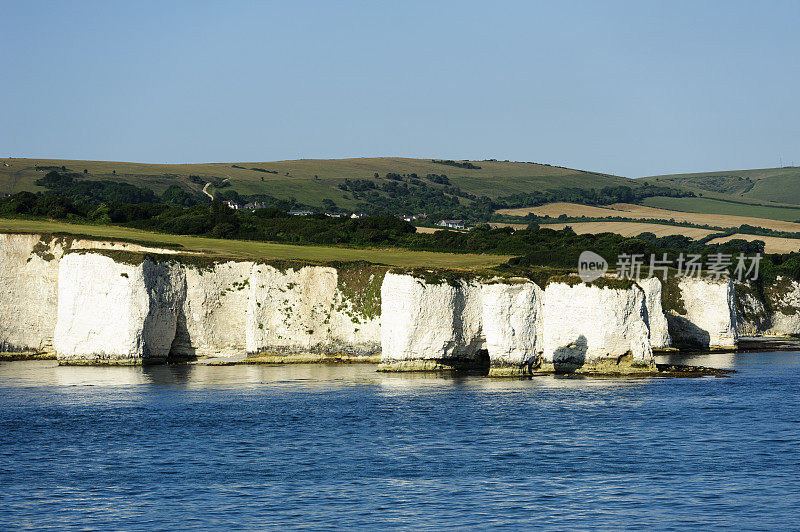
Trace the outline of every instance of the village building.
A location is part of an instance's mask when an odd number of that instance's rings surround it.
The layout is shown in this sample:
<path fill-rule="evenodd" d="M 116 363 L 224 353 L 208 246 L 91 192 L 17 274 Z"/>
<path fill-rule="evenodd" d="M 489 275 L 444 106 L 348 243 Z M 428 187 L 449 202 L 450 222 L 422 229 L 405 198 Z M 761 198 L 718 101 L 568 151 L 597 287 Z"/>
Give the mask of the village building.
<path fill-rule="evenodd" d="M 435 225 L 439 226 L 454 229 L 465 229 L 465 225 L 463 220 L 441 220 Z"/>

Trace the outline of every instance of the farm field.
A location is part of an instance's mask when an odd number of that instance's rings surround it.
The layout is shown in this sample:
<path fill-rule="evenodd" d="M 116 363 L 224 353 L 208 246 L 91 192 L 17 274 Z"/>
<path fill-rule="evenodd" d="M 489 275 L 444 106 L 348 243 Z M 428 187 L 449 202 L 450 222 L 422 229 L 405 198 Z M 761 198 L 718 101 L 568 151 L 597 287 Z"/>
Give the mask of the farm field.
<path fill-rule="evenodd" d="M 661 224 L 628 222 L 576 222 L 545 224 L 540 224 L 540 227 L 560 230 L 569 225 L 577 234 L 596 234 L 606 232 L 614 233 L 629 237 L 634 237 L 646 232 L 652 233 L 659 237 L 674 235 L 683 235 L 695 239 L 703 238 L 716 232 L 709 230 Z M 800 239 L 796 239 L 744 234 L 737 233 L 731 236 L 716 238 L 709 241 L 710 244 L 722 243 L 735 239 L 742 239 L 750 241 L 760 240 L 765 242 L 765 252 L 770 253 L 787 253 L 800 250 Z M 526 229 L 526 224 L 492 223 L 491 227 L 511 227 L 515 229 Z"/>
<path fill-rule="evenodd" d="M 661 224 L 628 222 L 583 222 L 575 223 L 571 222 L 569 223 L 541 224 L 541 228 L 548 228 L 559 230 L 567 226 L 571 227 L 577 234 L 594 234 L 608 232 L 619 234 L 623 236 L 630 237 L 637 236 L 645 232 L 649 232 L 654 234 L 658 237 L 674 235 L 681 235 L 689 237 L 693 239 L 699 239 L 714 233 L 717 231 L 696 228 L 684 227 Z"/>
<path fill-rule="evenodd" d="M 726 242 L 733 239 L 742 239 L 750 241 L 760 240 L 765 242 L 765 251 L 768 253 L 787 253 L 800 251 L 800 239 L 794 239 L 777 237 L 753 235 L 741 234 L 736 234 L 710 240 L 709 243 L 714 244 Z"/>
<path fill-rule="evenodd" d="M 522 216 L 529 213 L 533 213 L 540 216 L 546 216 L 556 217 L 562 214 L 575 217 L 585 216 L 590 217 L 611 217 L 615 216 L 644 219 L 670 219 L 702 225 L 707 225 L 723 227 L 738 227 L 744 224 L 783 231 L 800 232 L 800 223 L 789 221 L 761 218 L 750 216 L 687 212 L 657 208 L 646 205 L 642 205 L 619 203 L 610 205 L 606 207 L 599 207 L 568 203 L 552 203 L 540 206 L 516 209 L 501 209 L 496 212 L 503 214 Z"/>
<path fill-rule="evenodd" d="M 463 269 L 472 269 L 490 267 L 507 261 L 511 257 L 502 255 L 458 254 L 428 252 L 397 249 L 364 249 L 317 246 L 299 246 L 295 245 L 163 234 L 115 226 L 66 224 L 58 222 L 32 220 L 0 219 L 0 232 L 32 232 L 51 233 L 56 232 L 142 241 L 153 243 L 180 245 L 188 251 L 200 251 L 213 255 L 255 260 L 290 259 L 317 261 L 350 261 L 363 260 L 376 263 L 405 267 L 437 267 Z"/>
<path fill-rule="evenodd" d="M 495 213 L 514 216 L 524 216 L 531 213 L 541 216 L 547 216 L 556 217 L 562 214 L 573 217 L 587 216 L 588 217 L 601 217 L 620 216 L 624 215 L 608 207 L 602 207 L 562 202 L 556 202 L 533 207 L 529 207 L 502 209 L 495 211 Z"/>
<path fill-rule="evenodd" d="M 733 203 L 712 198 L 685 198 L 652 197 L 643 199 L 642 205 L 655 208 L 686 212 L 693 212 L 714 215 L 738 216 L 756 219 L 769 219 L 795 222 L 800 220 L 800 206 L 779 206 Z"/>

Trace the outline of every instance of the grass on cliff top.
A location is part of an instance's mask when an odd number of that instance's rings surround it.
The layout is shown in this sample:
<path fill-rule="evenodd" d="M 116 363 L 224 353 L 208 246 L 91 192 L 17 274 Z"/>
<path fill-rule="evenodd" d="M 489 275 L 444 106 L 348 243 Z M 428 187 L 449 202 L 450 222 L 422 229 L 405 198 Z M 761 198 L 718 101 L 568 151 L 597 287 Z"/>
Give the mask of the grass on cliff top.
<path fill-rule="evenodd" d="M 213 256 L 228 257 L 251 260 L 290 259 L 317 261 L 355 261 L 360 260 L 394 266 L 411 267 L 433 267 L 463 269 L 487 268 L 507 261 L 511 257 L 502 255 L 456 254 L 413 251 L 393 248 L 385 249 L 361 249 L 319 246 L 308 246 L 235 240 L 227 240 L 202 237 L 163 234 L 116 226 L 70 224 L 52 221 L 12 219 L 0 219 L 0 232 L 54 233 L 58 232 L 102 238 L 110 238 L 159 244 L 178 245 L 189 251 L 201 251 Z"/>

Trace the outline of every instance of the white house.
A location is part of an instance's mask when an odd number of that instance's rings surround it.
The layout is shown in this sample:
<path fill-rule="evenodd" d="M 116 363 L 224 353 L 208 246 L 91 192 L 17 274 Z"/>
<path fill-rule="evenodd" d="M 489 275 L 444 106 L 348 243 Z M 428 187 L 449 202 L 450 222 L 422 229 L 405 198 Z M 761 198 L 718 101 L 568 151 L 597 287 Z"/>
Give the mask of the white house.
<path fill-rule="evenodd" d="M 463 220 L 440 220 L 436 225 L 443 227 L 454 229 L 465 229 L 465 225 Z"/>

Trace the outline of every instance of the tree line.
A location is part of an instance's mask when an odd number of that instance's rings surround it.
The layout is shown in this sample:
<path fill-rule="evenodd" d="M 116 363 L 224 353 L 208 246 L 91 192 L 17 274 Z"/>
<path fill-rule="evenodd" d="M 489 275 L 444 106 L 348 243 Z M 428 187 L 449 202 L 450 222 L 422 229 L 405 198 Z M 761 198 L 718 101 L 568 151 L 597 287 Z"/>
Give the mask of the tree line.
<path fill-rule="evenodd" d="M 506 267 L 522 269 L 538 266 L 574 269 L 581 251 L 592 250 L 604 257 L 612 266 L 620 254 L 666 255 L 671 264 L 676 265 L 680 254 L 698 254 L 704 259 L 713 253 L 750 255 L 764 252 L 764 243 L 760 241 L 749 242 L 737 239 L 721 244 L 710 245 L 681 235 L 658 237 L 651 233 L 644 233 L 633 239 L 611 233 L 578 235 L 569 227 L 562 230 L 543 228 L 532 222 L 527 229 L 492 228 L 484 223 L 466 232 L 442 230 L 434 233 L 417 233 L 414 226 L 393 216 L 374 216 L 357 219 L 328 217 L 323 214 L 295 217 L 277 208 L 263 208 L 251 212 L 231 210 L 218 199 L 209 205 L 201 204 L 185 207 L 156 203 L 102 203 L 97 205 L 75 204 L 66 198 L 50 194 L 36 194 L 22 192 L 0 200 L 0 216 L 52 218 L 83 223 L 113 224 L 166 233 L 289 243 L 303 245 L 388 246 L 412 250 L 460 253 L 485 253 L 513 255 Z M 769 255 L 762 262 L 762 278 L 769 280 L 780 274 L 800 280 L 800 253 Z"/>

